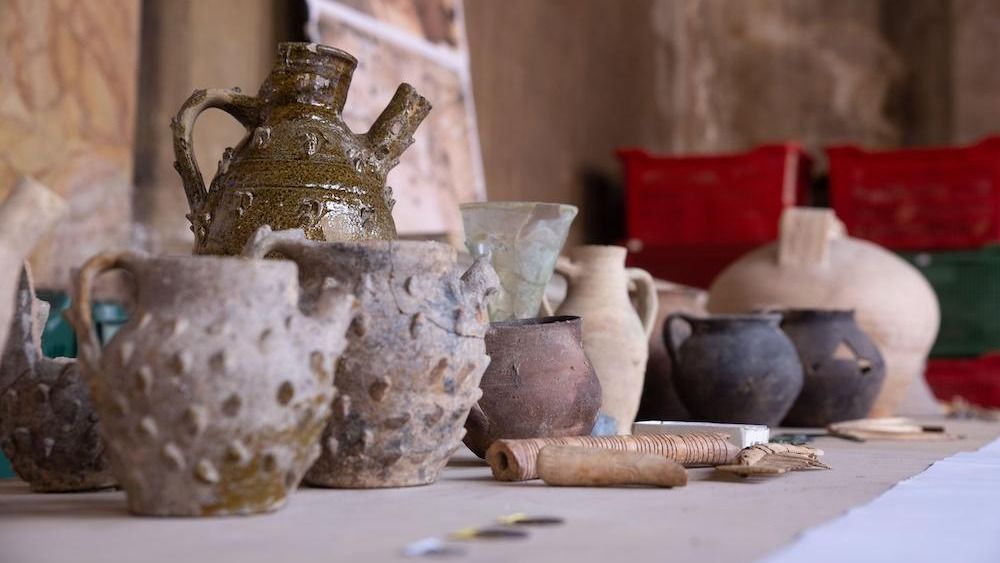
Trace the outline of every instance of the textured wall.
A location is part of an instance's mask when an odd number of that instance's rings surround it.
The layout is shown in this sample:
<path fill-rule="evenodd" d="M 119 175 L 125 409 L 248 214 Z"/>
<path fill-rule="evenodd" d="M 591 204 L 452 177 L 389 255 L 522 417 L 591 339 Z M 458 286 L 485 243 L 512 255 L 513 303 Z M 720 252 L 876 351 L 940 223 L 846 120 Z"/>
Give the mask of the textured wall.
<path fill-rule="evenodd" d="M 174 157 L 169 122 L 194 89 L 240 87 L 244 92 L 255 93 L 272 65 L 278 41 L 289 40 L 289 2 L 282 0 L 145 0 L 143 10 L 142 58 L 138 123 L 135 206 L 138 225 L 135 244 L 160 252 L 190 252 L 194 239 L 185 215 L 189 212 L 180 179 L 173 167 Z M 227 146 L 234 146 L 245 134 L 243 127 L 222 111 L 208 110 L 199 118 L 194 137 L 195 154 L 206 181 L 210 182 L 219 159 Z"/>
<path fill-rule="evenodd" d="M 72 0 L 0 0 L 0 195 L 5 194 L 19 174 L 31 174 L 69 200 L 69 214 L 50 236 L 40 244 L 32 258 L 37 283 L 41 286 L 66 286 L 70 269 L 100 250 L 126 244 L 131 225 L 132 164 L 140 6 L 139 0 L 76 1 Z"/>

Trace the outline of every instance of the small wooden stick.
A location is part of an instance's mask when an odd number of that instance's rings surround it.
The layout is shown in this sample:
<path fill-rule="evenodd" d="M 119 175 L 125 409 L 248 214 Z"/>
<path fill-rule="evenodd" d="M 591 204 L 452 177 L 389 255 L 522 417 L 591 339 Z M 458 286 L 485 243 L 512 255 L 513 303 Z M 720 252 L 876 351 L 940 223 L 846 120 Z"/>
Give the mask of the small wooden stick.
<path fill-rule="evenodd" d="M 490 465 L 495 479 L 503 481 L 520 481 L 538 478 L 536 463 L 539 451 L 544 447 L 554 445 L 563 445 L 655 454 L 671 459 L 685 466 L 711 466 L 732 463 L 740 450 L 730 442 L 727 435 L 719 433 L 693 433 L 684 435 L 650 434 L 607 436 L 587 436 L 506 440 L 496 440 L 486 452 L 486 460 Z"/>
<path fill-rule="evenodd" d="M 683 466 L 661 455 L 573 446 L 549 445 L 540 450 L 537 460 L 539 475 L 546 484 L 561 486 L 613 486 L 642 485 L 662 487 L 677 487 L 687 485 L 687 473 Z"/>

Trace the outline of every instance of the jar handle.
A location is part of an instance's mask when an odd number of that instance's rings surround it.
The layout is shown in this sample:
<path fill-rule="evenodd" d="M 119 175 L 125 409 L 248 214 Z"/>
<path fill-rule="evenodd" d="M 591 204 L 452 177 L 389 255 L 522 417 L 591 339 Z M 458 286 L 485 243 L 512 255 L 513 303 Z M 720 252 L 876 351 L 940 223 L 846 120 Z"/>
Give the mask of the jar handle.
<path fill-rule="evenodd" d="M 645 334 L 647 340 L 649 339 L 654 328 L 658 310 L 658 298 L 655 286 L 655 282 L 650 274 L 644 270 L 639 268 L 626 268 L 626 273 L 630 283 L 635 285 L 635 289 L 637 293 L 638 308 L 637 309 Z"/>
<path fill-rule="evenodd" d="M 139 268 L 138 264 L 146 259 L 145 255 L 131 251 L 109 252 L 99 254 L 89 259 L 76 275 L 73 281 L 72 301 L 68 320 L 78 336 L 78 341 L 81 359 L 91 365 L 96 371 L 100 363 L 101 351 L 101 344 L 93 325 L 91 301 L 91 295 L 94 281 L 100 275 L 113 269 L 123 269 L 135 276 Z"/>
<path fill-rule="evenodd" d="M 557 274 L 565 278 L 567 283 L 567 296 L 573 279 L 579 274 L 580 266 L 572 262 L 571 258 L 564 256 L 559 256 L 556 261 L 554 268 L 554 274 Z M 544 291 L 543 292 L 541 306 L 541 311 L 544 316 L 551 316 L 555 314 L 555 309 L 549 301 Z"/>
<path fill-rule="evenodd" d="M 680 359 L 680 348 L 687 339 L 690 332 L 691 324 L 688 316 L 682 313 L 672 313 L 666 317 L 664 324 L 663 339 L 667 349 L 672 364 L 675 366 L 679 365 Z M 679 321 L 688 326 L 689 330 L 685 334 L 677 330 Z"/>
<path fill-rule="evenodd" d="M 228 113 L 243 125 L 248 131 L 252 131 L 259 121 L 259 103 L 258 98 L 242 94 L 238 88 L 222 89 L 195 90 L 185 102 L 171 123 L 175 161 L 175 167 L 181 177 L 191 213 L 188 217 L 196 238 L 196 247 L 200 246 L 206 234 L 207 222 L 205 207 L 208 195 L 203 176 L 198 166 L 193 150 L 193 132 L 196 120 L 203 111 L 210 108 L 218 108 Z"/>

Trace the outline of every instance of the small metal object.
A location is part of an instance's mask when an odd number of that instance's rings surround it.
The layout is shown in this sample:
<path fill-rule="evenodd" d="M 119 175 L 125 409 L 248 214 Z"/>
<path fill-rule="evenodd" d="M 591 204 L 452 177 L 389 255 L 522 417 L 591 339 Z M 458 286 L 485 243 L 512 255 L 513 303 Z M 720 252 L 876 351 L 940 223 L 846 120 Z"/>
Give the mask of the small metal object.
<path fill-rule="evenodd" d="M 528 537 L 528 532 L 524 530 L 507 527 L 487 527 L 485 528 L 465 528 L 452 533 L 449 537 L 454 540 L 487 539 L 522 539 Z"/>
<path fill-rule="evenodd" d="M 565 523 L 564 518 L 549 516 L 529 516 L 523 513 L 516 513 L 498 518 L 498 522 L 505 525 L 560 525 Z"/>

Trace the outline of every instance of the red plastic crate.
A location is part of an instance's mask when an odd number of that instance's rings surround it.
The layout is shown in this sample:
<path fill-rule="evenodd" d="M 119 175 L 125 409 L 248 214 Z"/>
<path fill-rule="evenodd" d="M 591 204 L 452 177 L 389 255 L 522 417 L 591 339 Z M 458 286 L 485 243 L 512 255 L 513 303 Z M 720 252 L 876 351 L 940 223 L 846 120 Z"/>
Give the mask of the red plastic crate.
<path fill-rule="evenodd" d="M 617 153 L 623 164 L 625 181 L 626 219 L 630 265 L 644 268 L 657 277 L 697 287 L 707 287 L 718 273 L 747 251 L 777 238 L 780 215 L 785 207 L 806 203 L 809 179 L 809 158 L 797 143 L 761 146 L 745 153 L 719 155 L 665 156 L 652 155 L 640 149 L 622 149 Z"/>
<path fill-rule="evenodd" d="M 935 396 L 940 400 L 949 401 L 959 396 L 969 402 L 983 407 L 1000 408 L 1000 354 L 989 354 L 979 358 L 965 359 L 930 359 L 927 364 L 926 378 Z"/>
<path fill-rule="evenodd" d="M 1000 137 L 991 137 L 969 147 L 927 148 L 870 152 L 851 146 L 827 147 L 831 205 L 852 236 L 867 239 L 894 250 L 935 250 L 973 248 L 1000 239 Z"/>
<path fill-rule="evenodd" d="M 685 285 L 707 289 L 716 276 L 730 264 L 747 252 L 757 247 L 760 243 L 736 244 L 655 246 L 647 245 L 640 247 L 634 244 L 630 249 L 627 261 L 629 266 L 643 268 L 656 277 Z"/>
<path fill-rule="evenodd" d="M 672 246 L 690 244 L 741 244 L 766 242 L 777 238 L 779 217 L 784 208 L 801 202 L 808 186 L 808 158 L 797 143 L 762 146 L 745 153 L 720 155 L 676 156 L 656 156 L 639 149 L 621 149 L 617 153 L 624 166 L 627 235 L 647 246 Z"/>

